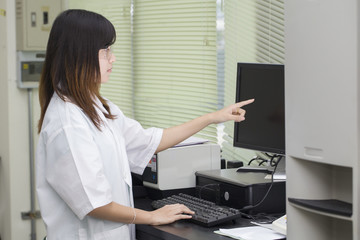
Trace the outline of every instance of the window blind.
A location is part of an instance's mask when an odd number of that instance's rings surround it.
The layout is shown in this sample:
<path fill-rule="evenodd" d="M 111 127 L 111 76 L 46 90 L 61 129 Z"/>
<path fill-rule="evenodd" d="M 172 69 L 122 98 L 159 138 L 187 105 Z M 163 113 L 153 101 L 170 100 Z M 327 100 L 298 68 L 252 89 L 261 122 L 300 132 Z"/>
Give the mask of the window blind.
<path fill-rule="evenodd" d="M 74 9 L 84 9 L 96 12 L 101 14 L 111 21 L 116 30 L 117 38 L 113 47 L 113 51 L 116 57 L 116 61 L 113 64 L 113 70 L 108 83 L 102 84 L 101 90 L 101 94 L 113 102 L 123 111 L 125 115 L 132 118 L 134 117 L 133 110 L 133 95 L 132 72 L 132 63 L 131 48 L 132 44 L 131 39 L 131 0 L 107 0 L 103 1 L 91 0 L 69 0 L 68 3 L 69 8 Z"/>
<path fill-rule="evenodd" d="M 237 62 L 270 63 L 284 63 L 284 0 L 226 0 L 224 5 L 225 31 L 224 29 L 225 45 L 225 97 L 224 104 L 228 105 L 235 102 L 236 84 Z M 246 163 L 254 156 L 259 153 L 252 151 L 233 147 L 234 122 L 228 122 L 224 124 L 224 134 L 222 147 L 223 153 L 223 157 L 227 160 L 240 160 Z"/>
<path fill-rule="evenodd" d="M 216 53 L 216 0 L 202 0 L 198 1 L 188 0 L 157 1 L 147 0 L 134 0 L 133 34 L 134 90 L 135 117 L 145 127 L 155 126 L 165 128 L 183 123 L 201 115 L 217 110 L 217 104 Z M 211 125 L 200 132 L 197 136 L 216 141 L 216 125 Z"/>

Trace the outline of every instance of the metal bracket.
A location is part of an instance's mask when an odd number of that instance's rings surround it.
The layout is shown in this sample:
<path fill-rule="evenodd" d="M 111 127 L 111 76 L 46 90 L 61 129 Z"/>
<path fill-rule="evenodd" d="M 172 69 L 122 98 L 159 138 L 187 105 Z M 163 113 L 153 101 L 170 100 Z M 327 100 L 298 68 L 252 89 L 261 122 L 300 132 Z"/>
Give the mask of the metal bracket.
<path fill-rule="evenodd" d="M 21 212 L 21 216 L 23 220 L 38 219 L 42 218 L 41 217 L 41 215 L 40 211 L 36 211 L 34 212 Z"/>

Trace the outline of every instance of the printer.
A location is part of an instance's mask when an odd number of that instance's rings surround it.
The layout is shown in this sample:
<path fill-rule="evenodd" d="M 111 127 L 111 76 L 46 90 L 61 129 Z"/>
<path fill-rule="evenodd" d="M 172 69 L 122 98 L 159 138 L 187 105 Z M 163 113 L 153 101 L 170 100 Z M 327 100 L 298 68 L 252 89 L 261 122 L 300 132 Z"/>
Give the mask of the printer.
<path fill-rule="evenodd" d="M 194 144 L 190 145 L 176 146 L 155 154 L 150 161 L 144 171 L 143 176 L 143 185 L 150 188 L 163 191 L 168 190 L 191 188 L 195 188 L 196 184 L 195 172 L 198 171 L 211 170 L 220 169 L 221 162 L 220 157 L 220 145 L 213 143 L 206 142 L 204 143 Z"/>

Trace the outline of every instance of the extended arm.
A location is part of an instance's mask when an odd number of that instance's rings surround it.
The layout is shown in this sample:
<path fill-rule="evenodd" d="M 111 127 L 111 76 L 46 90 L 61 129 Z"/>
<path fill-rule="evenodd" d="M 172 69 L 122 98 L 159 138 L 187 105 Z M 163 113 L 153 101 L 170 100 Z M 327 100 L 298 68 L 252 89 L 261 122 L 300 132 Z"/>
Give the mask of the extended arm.
<path fill-rule="evenodd" d="M 222 109 L 218 111 L 214 112 L 201 116 L 183 124 L 165 129 L 164 130 L 162 138 L 156 152 L 160 152 L 181 142 L 211 124 L 225 122 L 231 120 L 238 122 L 245 120 L 245 111 L 242 107 L 253 102 L 255 100 L 253 99 L 248 100 L 233 104 Z"/>

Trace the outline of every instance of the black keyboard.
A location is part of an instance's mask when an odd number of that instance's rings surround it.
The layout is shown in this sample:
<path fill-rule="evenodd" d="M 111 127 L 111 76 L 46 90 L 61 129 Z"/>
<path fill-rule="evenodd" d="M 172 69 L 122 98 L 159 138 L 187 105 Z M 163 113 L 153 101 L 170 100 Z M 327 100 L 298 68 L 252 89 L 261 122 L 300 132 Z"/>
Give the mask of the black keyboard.
<path fill-rule="evenodd" d="M 180 194 L 172 196 L 158 200 L 152 201 L 152 208 L 156 209 L 160 208 L 166 205 L 179 203 L 183 204 L 193 211 L 196 213 L 189 220 L 196 224 L 201 225 L 207 227 L 211 227 L 240 217 L 242 215 L 238 209 L 231 208 L 229 207 L 216 205 L 215 203 L 192 196 L 186 194 L 180 193 Z"/>

